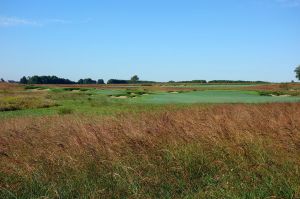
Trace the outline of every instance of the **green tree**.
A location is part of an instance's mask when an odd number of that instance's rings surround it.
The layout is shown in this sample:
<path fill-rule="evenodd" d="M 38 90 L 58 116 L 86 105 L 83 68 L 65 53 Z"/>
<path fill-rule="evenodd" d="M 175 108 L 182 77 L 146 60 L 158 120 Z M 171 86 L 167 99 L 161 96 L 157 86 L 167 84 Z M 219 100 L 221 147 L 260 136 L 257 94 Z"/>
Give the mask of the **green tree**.
<path fill-rule="evenodd" d="M 136 75 L 135 75 L 131 77 L 131 81 L 134 82 L 135 82 L 139 81 L 139 77 Z"/>
<path fill-rule="evenodd" d="M 40 76 L 34 75 L 34 76 L 26 78 L 25 76 L 21 78 L 20 83 L 25 84 L 73 84 L 76 83 L 68 79 L 61 78 L 54 76 Z"/>
<path fill-rule="evenodd" d="M 127 80 L 123 80 L 113 79 L 109 79 L 107 82 L 107 84 L 127 84 L 130 82 Z"/>
<path fill-rule="evenodd" d="M 20 79 L 20 83 L 23 84 L 27 84 L 28 82 L 27 78 L 24 76 Z"/>
<path fill-rule="evenodd" d="M 1 82 L 5 82 L 6 81 L 2 78 L 1 77 Z"/>
<path fill-rule="evenodd" d="M 297 77 L 300 81 L 300 65 L 297 67 L 296 68 L 294 72 L 296 73 L 296 79 Z"/>
<path fill-rule="evenodd" d="M 95 80 L 90 79 L 92 78 L 84 78 L 86 79 L 81 79 L 76 83 L 81 84 L 95 84 L 98 82 Z"/>
<path fill-rule="evenodd" d="M 102 79 L 98 79 L 97 82 L 97 84 L 104 84 L 104 80 Z"/>

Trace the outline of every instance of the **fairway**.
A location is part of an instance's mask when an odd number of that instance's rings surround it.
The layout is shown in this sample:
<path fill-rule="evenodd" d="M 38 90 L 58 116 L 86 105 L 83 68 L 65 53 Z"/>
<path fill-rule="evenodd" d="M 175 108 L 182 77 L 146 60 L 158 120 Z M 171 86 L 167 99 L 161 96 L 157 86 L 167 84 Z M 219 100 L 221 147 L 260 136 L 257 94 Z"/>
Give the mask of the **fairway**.
<path fill-rule="evenodd" d="M 190 90 L 184 91 L 180 90 L 164 91 L 159 89 L 162 87 L 146 88 L 141 87 L 133 88 L 129 87 L 120 89 L 102 88 L 79 88 L 43 87 L 28 89 L 20 87 L 19 90 L 13 88 L 8 92 L 2 92 L 1 96 L 0 105 L 2 109 L 8 109 L 5 111 L 0 111 L 0 117 L 14 117 L 31 116 L 52 115 L 64 113 L 67 108 L 68 112 L 101 115 L 114 115 L 123 112 L 138 112 L 147 110 L 160 109 L 164 106 L 172 105 L 174 107 L 179 107 L 182 105 L 191 105 L 198 104 L 200 107 L 203 104 L 213 104 L 242 103 L 293 103 L 300 102 L 300 96 L 291 96 L 287 95 L 275 96 L 264 96 L 260 95 L 259 91 L 235 90 L 226 90 L 232 87 L 224 87 L 224 90 Z"/>
<path fill-rule="evenodd" d="M 212 91 L 209 90 L 205 91 L 195 91 L 180 93 L 155 93 L 151 95 L 143 96 L 139 98 L 129 100 L 134 103 L 156 103 L 160 104 L 179 103 L 261 103 L 284 102 L 300 102 L 300 97 L 282 96 L 260 96 L 257 92 L 253 91 Z"/>
<path fill-rule="evenodd" d="M 166 85 L 164 86 L 171 87 L 178 87 L 195 88 L 202 88 L 200 87 L 207 88 L 232 88 L 245 87 L 249 87 L 261 85 L 269 85 L 267 84 L 198 84 L 194 83 L 196 84 L 180 84 L 170 85 Z"/>

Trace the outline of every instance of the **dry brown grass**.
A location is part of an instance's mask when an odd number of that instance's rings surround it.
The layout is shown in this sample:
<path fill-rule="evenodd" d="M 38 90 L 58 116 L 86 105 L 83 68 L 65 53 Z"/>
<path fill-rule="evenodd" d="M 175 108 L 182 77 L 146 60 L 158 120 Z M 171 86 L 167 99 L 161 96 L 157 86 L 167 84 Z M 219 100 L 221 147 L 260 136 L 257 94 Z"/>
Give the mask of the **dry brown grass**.
<path fill-rule="evenodd" d="M 93 88 L 114 89 L 135 88 L 141 88 L 157 90 L 168 90 L 173 88 L 174 89 L 174 86 L 170 86 L 167 84 L 162 84 L 159 83 L 155 84 L 150 84 L 146 86 L 143 84 L 37 84 L 33 86 L 56 88 Z M 244 89 L 246 88 L 252 90 L 281 90 L 287 86 L 290 88 L 293 88 L 300 89 L 300 84 L 298 83 L 286 83 L 282 84 L 274 84 L 252 85 L 248 87 L 243 86 L 239 87 L 234 87 L 234 89 Z M 0 90 L 9 89 L 16 89 L 23 90 L 24 85 L 19 84 L 5 83 L 0 83 Z M 181 90 L 202 89 L 197 87 L 191 88 L 188 87 L 189 85 L 199 85 L 197 84 L 187 84 L 181 83 L 183 84 L 175 84 L 178 85 L 186 85 L 187 87 L 175 87 L 177 89 Z M 230 88 L 230 85 L 242 85 L 238 83 L 237 84 L 233 83 L 230 84 L 211 84 L 212 85 L 228 85 Z M 223 87 L 217 88 L 219 89 L 227 89 L 229 88 Z M 209 89 L 215 89 L 214 87 L 210 87 Z M 206 89 L 205 86 L 204 89 Z"/>
<path fill-rule="evenodd" d="M 271 84 L 261 85 L 245 87 L 243 89 L 251 90 L 255 90 L 270 91 L 274 91 L 291 90 L 299 90 L 300 88 L 300 84 L 298 83 L 285 83 L 281 84 Z"/>
<path fill-rule="evenodd" d="M 75 167 L 80 166 L 82 157 L 96 157 L 100 154 L 112 159 L 118 158 L 129 151 L 141 153 L 153 150 L 165 145 L 180 145 L 193 142 L 200 143 L 209 147 L 216 146 L 225 146 L 231 148 L 234 153 L 243 153 L 243 142 L 262 142 L 265 147 L 270 149 L 274 148 L 292 157 L 294 161 L 299 161 L 300 143 L 300 104 L 294 104 L 239 105 L 221 105 L 204 108 L 193 107 L 175 111 L 168 111 L 161 113 L 144 113 L 137 115 L 122 115 L 113 118 L 87 117 L 70 115 L 35 118 L 21 118 L 7 119 L 0 121 L 0 157 L 1 171 L 14 172 L 22 170 L 27 172 L 39 167 L 39 159 L 47 159 L 51 161 L 64 160 L 64 164 L 70 164 Z"/>
<path fill-rule="evenodd" d="M 300 103 L 288 104 L 234 105 L 219 105 L 206 107 L 192 106 L 182 109 L 134 114 L 124 114 L 113 117 L 92 117 L 77 115 L 71 115 L 25 118 L 15 118 L 0 120 L 0 197 L 5 198 L 186 198 L 300 198 Z"/>
<path fill-rule="evenodd" d="M 4 90 L 15 89 L 22 89 L 22 85 L 18 84 L 8 83 L 0 83 L 0 90 Z"/>
<path fill-rule="evenodd" d="M 146 86 L 143 84 L 37 84 L 33 86 L 39 86 L 51 88 L 85 88 L 108 89 L 143 89 L 153 91 L 184 91 L 207 90 L 240 90 L 263 91 L 282 91 L 289 90 L 292 92 L 299 92 L 300 88 L 300 84 L 298 83 L 271 84 L 256 85 L 246 86 L 240 86 L 229 87 L 232 85 L 242 85 L 237 83 L 237 84 L 233 83 L 229 84 L 206 84 L 209 85 L 215 85 L 215 87 L 208 87 L 202 86 L 188 87 L 194 85 L 200 85 L 198 84 L 174 84 L 177 85 L 186 85 L 186 87 L 180 87 L 169 84 L 162 84 L 159 83 L 155 84 L 150 84 Z M 0 85 L 0 89 L 22 89 L 22 86 L 17 84 L 2 83 Z M 223 85 L 229 85 L 227 87 Z"/>

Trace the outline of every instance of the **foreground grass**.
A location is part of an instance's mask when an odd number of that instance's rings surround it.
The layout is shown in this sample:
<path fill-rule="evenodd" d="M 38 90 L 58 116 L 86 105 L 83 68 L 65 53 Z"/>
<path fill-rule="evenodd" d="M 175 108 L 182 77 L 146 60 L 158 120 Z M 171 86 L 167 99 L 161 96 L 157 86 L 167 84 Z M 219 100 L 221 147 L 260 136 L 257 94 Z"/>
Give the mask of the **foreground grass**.
<path fill-rule="evenodd" d="M 72 115 L 65 115 L 48 117 L 20 118 L 7 119 L 0 121 L 0 174 L 0 198 L 158 198 L 300 198 L 300 155 L 300 105 L 296 104 L 234 105 L 222 105 L 203 107 L 194 106 L 176 110 L 166 110 L 158 112 L 143 112 L 136 115 L 126 114 L 115 117 L 95 117 Z"/>

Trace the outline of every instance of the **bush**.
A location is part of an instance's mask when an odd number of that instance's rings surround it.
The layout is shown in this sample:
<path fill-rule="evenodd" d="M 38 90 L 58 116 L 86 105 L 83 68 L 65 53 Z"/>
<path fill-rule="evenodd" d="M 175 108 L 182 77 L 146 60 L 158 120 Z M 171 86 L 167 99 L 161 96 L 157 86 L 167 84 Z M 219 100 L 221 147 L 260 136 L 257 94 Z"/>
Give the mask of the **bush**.
<path fill-rule="evenodd" d="M 80 90 L 80 88 L 63 88 L 64 91 L 71 91 L 76 90 Z"/>
<path fill-rule="evenodd" d="M 262 96 L 280 96 L 285 95 L 296 96 L 300 96 L 300 92 L 296 91 L 259 91 L 259 95 Z"/>
<path fill-rule="evenodd" d="M 284 93 L 283 92 L 275 91 L 259 91 L 259 95 L 264 96 L 273 96 L 271 95 L 277 96 L 284 95 Z"/>
<path fill-rule="evenodd" d="M 73 113 L 73 109 L 69 108 L 61 108 L 58 110 L 58 114 L 62 115 L 69 114 Z"/>

